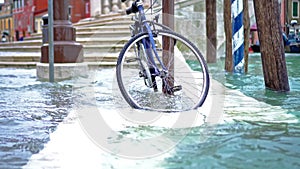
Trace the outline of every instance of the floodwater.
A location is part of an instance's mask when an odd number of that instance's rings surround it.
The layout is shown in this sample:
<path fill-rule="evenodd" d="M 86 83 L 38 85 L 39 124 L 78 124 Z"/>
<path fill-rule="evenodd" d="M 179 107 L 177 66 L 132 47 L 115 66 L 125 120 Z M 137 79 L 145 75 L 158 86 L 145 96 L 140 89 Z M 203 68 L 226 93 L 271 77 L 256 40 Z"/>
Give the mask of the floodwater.
<path fill-rule="evenodd" d="M 35 70 L 33 69 L 6 69 L 0 69 L 0 149 L 0 168 L 2 169 L 19 168 L 27 163 L 28 159 L 32 154 L 37 153 L 42 149 L 44 144 L 49 141 L 49 134 L 53 132 L 58 124 L 67 116 L 68 110 L 72 105 L 72 86 L 61 84 L 52 84 L 45 82 L 36 81 Z"/>
<path fill-rule="evenodd" d="M 203 127 L 194 128 L 182 143 L 177 146 L 175 155 L 165 160 L 165 168 L 224 168 L 273 168 L 280 169 L 287 168 L 292 169 L 300 168 L 300 106 L 300 76 L 299 71 L 300 57 L 293 55 L 287 55 L 286 59 L 288 69 L 291 91 L 286 93 L 282 93 L 266 90 L 264 85 L 260 55 L 252 55 L 249 60 L 249 73 L 246 75 L 237 75 L 227 74 L 219 70 L 224 65 L 223 61 L 214 65 L 210 65 L 212 77 L 217 79 L 228 88 L 240 91 L 246 95 L 260 102 L 269 104 L 271 107 L 265 109 L 249 105 L 249 112 L 258 108 L 258 112 L 254 112 L 251 116 L 247 111 L 235 112 L 234 111 L 244 106 L 241 102 L 241 107 L 237 107 L 231 110 L 225 110 L 225 114 L 235 122 L 226 123 L 215 126 L 211 132 L 210 138 L 204 142 L 199 142 L 199 136 Z M 283 112 L 275 116 L 274 112 Z M 273 118 L 277 116 L 277 120 Z"/>
<path fill-rule="evenodd" d="M 287 62 L 291 91 L 286 93 L 280 93 L 267 90 L 264 87 L 260 56 L 251 56 L 249 62 L 249 73 L 245 75 L 237 75 L 227 74 L 222 70 L 224 66 L 222 59 L 216 64 L 209 65 L 212 78 L 217 80 L 229 89 L 240 92 L 249 97 L 251 101 L 242 100 L 232 92 L 227 93 L 229 97 L 225 99 L 224 122 L 211 125 L 207 124 L 197 127 L 181 129 L 168 129 L 161 127 L 139 126 L 126 128 L 119 131 L 117 137 L 102 138 L 111 144 L 121 143 L 126 137 L 131 136 L 142 138 L 150 138 L 167 131 L 170 138 L 182 137 L 183 139 L 175 145 L 159 163 L 155 164 L 155 168 L 176 169 L 223 168 L 286 168 L 293 169 L 300 168 L 300 79 L 300 56 L 286 56 Z M 32 154 L 38 153 L 49 140 L 49 136 L 69 113 L 71 109 L 75 107 L 96 105 L 109 109 L 121 108 L 125 105 L 115 104 L 118 102 L 112 93 L 111 77 L 114 72 L 114 69 L 106 69 L 93 72 L 94 76 L 92 80 L 86 83 L 78 84 L 71 80 L 61 82 L 53 84 L 36 80 L 35 69 L 12 69 L 2 68 L 0 72 L 0 96 L 0 168 L 20 168 L 25 165 Z M 89 98 L 96 98 L 92 103 L 84 98 L 88 94 L 80 91 L 89 91 L 90 87 L 94 92 L 94 96 Z M 122 158 L 112 155 L 107 155 L 107 162 Z M 118 165 L 106 164 L 102 168 L 117 168 Z M 138 163 L 135 168 L 142 168 L 142 164 Z M 158 148 L 154 144 L 152 148 Z"/>

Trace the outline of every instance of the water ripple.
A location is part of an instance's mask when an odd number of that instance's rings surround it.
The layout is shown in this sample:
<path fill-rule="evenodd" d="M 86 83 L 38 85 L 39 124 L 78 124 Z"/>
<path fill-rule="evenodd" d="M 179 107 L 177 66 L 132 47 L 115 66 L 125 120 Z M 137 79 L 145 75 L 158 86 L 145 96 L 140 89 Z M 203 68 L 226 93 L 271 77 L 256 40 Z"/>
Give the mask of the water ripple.
<path fill-rule="evenodd" d="M 34 69 L 10 69 L 2 68 L 0 71 L 0 134 L 0 168 L 19 168 L 26 163 L 28 159 L 32 154 L 37 153 L 42 149 L 44 144 L 49 141 L 49 134 L 54 131 L 56 127 L 68 114 L 68 109 L 73 105 L 72 94 L 72 86 L 63 84 L 42 82 L 36 80 L 36 73 Z"/>

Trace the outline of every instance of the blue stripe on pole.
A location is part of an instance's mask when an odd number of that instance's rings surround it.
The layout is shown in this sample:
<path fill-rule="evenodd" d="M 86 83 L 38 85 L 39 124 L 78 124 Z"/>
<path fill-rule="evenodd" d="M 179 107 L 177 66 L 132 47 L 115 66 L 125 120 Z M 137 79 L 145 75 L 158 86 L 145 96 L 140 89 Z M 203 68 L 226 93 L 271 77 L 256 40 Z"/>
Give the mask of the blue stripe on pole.
<path fill-rule="evenodd" d="M 242 47 L 239 47 L 236 51 L 235 50 L 233 55 L 234 57 L 235 71 L 240 72 L 241 72 L 243 71 L 239 69 L 242 69 L 241 66 L 243 67 L 243 65 L 239 65 L 240 63 L 242 64 L 243 62 L 243 57 L 239 57 L 244 55 L 244 45 L 240 46 Z"/>
<path fill-rule="evenodd" d="M 237 32 L 243 25 L 243 13 L 240 13 L 239 15 L 234 18 L 232 28 L 233 28 L 233 32 Z"/>
<path fill-rule="evenodd" d="M 243 0 L 231 0 L 231 6 L 233 19 L 232 22 L 233 36 L 232 34 L 233 46 L 233 56 L 234 72 L 237 72 L 242 73 L 244 69 L 243 70 L 244 66 L 244 36 L 243 17 Z"/>

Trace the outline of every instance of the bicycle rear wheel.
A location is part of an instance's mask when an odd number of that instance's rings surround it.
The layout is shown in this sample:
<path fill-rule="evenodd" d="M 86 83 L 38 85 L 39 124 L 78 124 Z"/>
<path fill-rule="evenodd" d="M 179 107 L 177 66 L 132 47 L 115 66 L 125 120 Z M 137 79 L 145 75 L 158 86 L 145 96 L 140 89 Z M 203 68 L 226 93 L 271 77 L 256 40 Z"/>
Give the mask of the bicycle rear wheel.
<path fill-rule="evenodd" d="M 207 96 L 209 88 L 209 76 L 206 63 L 200 51 L 188 40 L 182 36 L 174 32 L 166 30 L 156 30 L 153 34 L 158 56 L 163 62 L 164 66 L 155 58 L 155 65 L 150 61 L 149 56 L 151 55 L 155 57 L 155 53 L 152 48 L 150 49 L 146 49 L 146 52 L 140 52 L 142 42 L 146 42 L 149 37 L 148 33 L 142 33 L 135 36 L 129 40 L 120 53 L 118 58 L 116 70 L 117 80 L 121 93 L 128 104 L 134 108 L 145 109 L 159 111 L 166 111 L 170 112 L 177 111 L 184 111 L 198 108 L 203 104 Z M 153 67 L 158 66 L 160 73 L 158 76 L 154 77 Z M 155 91 L 152 86 L 150 86 L 145 84 L 145 80 L 156 84 L 157 88 Z M 144 70 L 151 68 L 153 71 Z M 166 71 L 161 71 L 165 67 Z M 151 77 L 149 77 L 149 72 L 151 72 Z"/>

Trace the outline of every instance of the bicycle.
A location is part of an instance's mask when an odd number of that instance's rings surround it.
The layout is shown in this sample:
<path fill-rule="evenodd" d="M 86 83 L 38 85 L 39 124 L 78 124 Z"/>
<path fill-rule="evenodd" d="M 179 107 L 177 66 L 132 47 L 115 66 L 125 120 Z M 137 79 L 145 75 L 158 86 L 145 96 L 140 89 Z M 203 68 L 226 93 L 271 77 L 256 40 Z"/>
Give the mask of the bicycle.
<path fill-rule="evenodd" d="M 135 0 L 130 8 L 125 11 L 127 15 L 134 13 L 134 24 L 130 26 L 132 37 L 125 45 L 121 51 L 117 60 L 116 73 L 118 85 L 122 95 L 128 104 L 133 108 L 160 111 L 174 112 L 195 109 L 202 106 L 207 96 L 209 88 L 209 77 L 207 65 L 201 53 L 195 45 L 186 38 L 167 27 L 156 22 L 157 18 L 152 21 L 147 20 L 142 0 Z M 149 7 L 152 8 L 153 4 Z M 126 0 L 122 0 L 124 3 Z"/>

